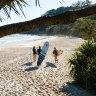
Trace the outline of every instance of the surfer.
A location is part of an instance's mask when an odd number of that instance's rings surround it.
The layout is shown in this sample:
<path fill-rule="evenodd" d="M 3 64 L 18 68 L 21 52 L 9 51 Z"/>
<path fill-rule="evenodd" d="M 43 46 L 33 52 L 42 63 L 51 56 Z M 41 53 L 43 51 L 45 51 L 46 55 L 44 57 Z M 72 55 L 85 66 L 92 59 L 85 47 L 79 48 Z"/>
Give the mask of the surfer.
<path fill-rule="evenodd" d="M 53 54 L 54 54 L 55 64 L 57 62 L 58 64 L 58 60 L 57 57 L 58 53 L 56 47 L 54 47 Z"/>
<path fill-rule="evenodd" d="M 33 57 L 34 63 L 36 60 L 36 49 L 34 45 L 33 47 Z"/>
<path fill-rule="evenodd" d="M 40 54 L 41 50 L 41 46 L 39 46 L 39 48 L 37 50 L 38 56 Z"/>

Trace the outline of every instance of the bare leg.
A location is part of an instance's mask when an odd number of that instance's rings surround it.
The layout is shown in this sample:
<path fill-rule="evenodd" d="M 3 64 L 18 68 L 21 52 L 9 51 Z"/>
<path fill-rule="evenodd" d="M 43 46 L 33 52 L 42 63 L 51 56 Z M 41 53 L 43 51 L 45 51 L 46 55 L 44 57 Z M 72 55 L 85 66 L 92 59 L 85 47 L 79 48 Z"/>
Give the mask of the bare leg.
<path fill-rule="evenodd" d="M 58 64 L 58 60 L 56 55 L 56 60 Z"/>
<path fill-rule="evenodd" d="M 55 56 L 55 64 L 57 62 L 58 64 L 58 60 L 56 54 Z"/>
<path fill-rule="evenodd" d="M 34 63 L 36 60 L 36 54 L 33 54 Z"/>

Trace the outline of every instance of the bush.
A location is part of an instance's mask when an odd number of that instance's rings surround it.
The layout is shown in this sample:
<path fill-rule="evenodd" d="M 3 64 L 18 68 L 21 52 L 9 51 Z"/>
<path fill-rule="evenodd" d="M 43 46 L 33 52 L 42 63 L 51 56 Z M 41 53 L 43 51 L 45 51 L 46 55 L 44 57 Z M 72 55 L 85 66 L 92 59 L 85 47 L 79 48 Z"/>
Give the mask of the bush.
<path fill-rule="evenodd" d="M 92 89 L 96 88 L 96 44 L 94 44 L 90 41 L 87 41 L 78 48 L 77 48 L 75 52 L 72 56 L 72 57 L 68 59 L 70 64 L 71 69 L 72 68 L 70 72 L 71 75 L 77 83 L 81 85 L 81 86 L 87 88 L 85 89 L 90 89 L 94 88 Z"/>

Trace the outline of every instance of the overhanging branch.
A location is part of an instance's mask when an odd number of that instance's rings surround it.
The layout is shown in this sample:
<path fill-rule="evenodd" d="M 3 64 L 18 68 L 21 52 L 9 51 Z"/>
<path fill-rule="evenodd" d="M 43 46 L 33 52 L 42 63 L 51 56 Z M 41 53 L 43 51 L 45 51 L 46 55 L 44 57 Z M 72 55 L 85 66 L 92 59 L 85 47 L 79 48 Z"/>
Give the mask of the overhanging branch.
<path fill-rule="evenodd" d="M 72 11 L 68 11 L 64 13 L 54 16 L 49 16 L 45 17 L 47 16 L 42 17 L 32 20 L 24 22 L 12 24 L 3 26 L 0 27 L 0 37 L 6 36 L 6 35 L 18 33 L 22 32 L 29 31 L 36 28 L 47 25 L 51 25 L 64 24 L 70 24 L 76 21 L 76 19 L 87 16 L 94 14 L 96 14 L 96 6 L 92 6 L 92 7 L 80 10 Z"/>

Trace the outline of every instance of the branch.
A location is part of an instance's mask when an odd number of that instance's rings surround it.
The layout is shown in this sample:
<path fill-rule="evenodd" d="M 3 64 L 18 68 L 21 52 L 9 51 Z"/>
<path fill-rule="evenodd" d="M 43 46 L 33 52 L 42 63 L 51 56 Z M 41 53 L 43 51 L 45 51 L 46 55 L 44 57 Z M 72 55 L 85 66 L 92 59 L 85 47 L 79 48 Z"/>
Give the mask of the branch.
<path fill-rule="evenodd" d="M 54 16 L 46 16 L 42 17 L 32 20 L 24 22 L 12 24 L 3 26 L 0 27 L 0 37 L 6 36 L 6 35 L 18 33 L 22 32 L 29 31 L 36 28 L 47 25 L 47 26 L 50 25 L 65 24 L 70 24 L 76 21 L 76 19 L 87 16 L 94 14 L 96 14 L 96 6 L 92 6 L 92 7 L 80 10 L 70 11 L 68 11 L 64 13 Z"/>

